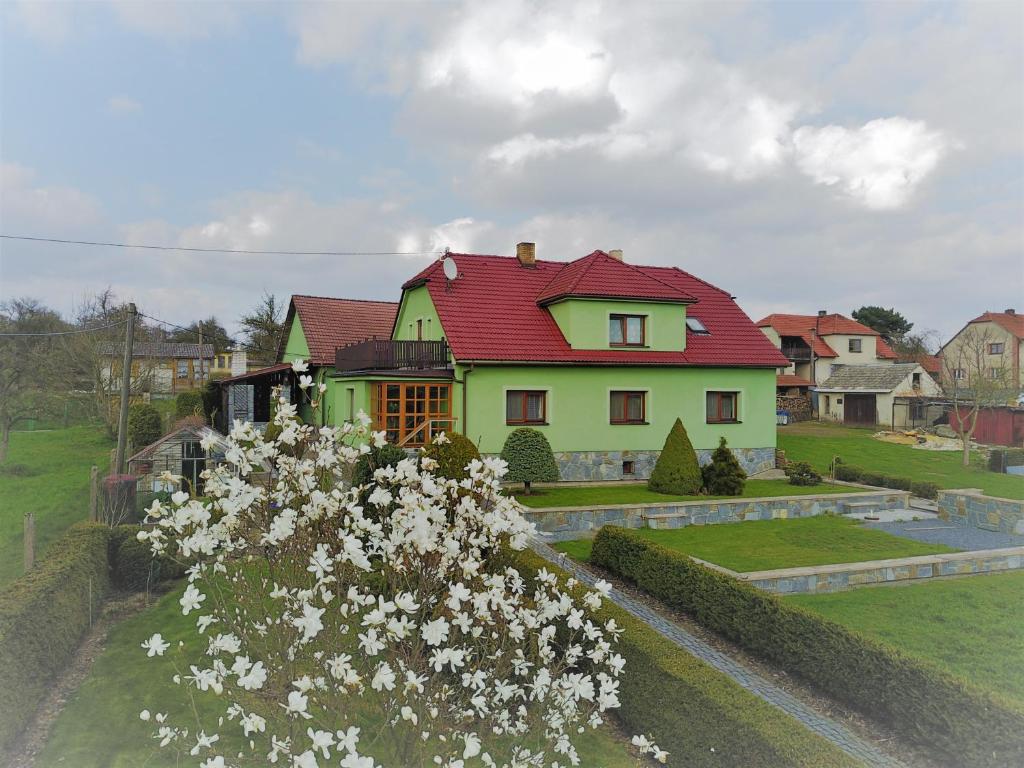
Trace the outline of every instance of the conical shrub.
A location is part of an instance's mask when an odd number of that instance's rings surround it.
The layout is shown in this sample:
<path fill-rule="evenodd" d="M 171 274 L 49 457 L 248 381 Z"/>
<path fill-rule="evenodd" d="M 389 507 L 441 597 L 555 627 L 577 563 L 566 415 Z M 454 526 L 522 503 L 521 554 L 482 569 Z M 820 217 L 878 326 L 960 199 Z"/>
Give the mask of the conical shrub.
<path fill-rule="evenodd" d="M 659 493 L 685 495 L 693 495 L 700 492 L 702 485 L 702 474 L 696 454 L 681 420 L 677 418 L 667 438 L 648 482 L 649 489 Z"/>
<path fill-rule="evenodd" d="M 712 454 L 711 462 L 703 468 L 702 473 L 705 488 L 709 494 L 723 496 L 737 496 L 742 495 L 747 475 L 740 465 L 734 453 L 728 448 L 726 438 L 721 436 L 719 445 Z"/>

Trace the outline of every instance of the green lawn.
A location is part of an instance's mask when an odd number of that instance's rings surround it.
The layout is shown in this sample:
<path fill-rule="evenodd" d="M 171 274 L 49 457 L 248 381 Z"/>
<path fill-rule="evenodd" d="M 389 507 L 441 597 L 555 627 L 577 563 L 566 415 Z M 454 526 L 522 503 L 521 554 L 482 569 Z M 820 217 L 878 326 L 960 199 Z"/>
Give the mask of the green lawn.
<path fill-rule="evenodd" d="M 177 602 L 182 590 L 179 586 L 146 611 L 122 622 L 111 630 L 105 648 L 84 683 L 70 699 L 55 723 L 47 744 L 35 763 L 36 768 L 172 768 L 179 765 L 197 765 L 201 758 L 188 758 L 176 763 L 174 752 L 159 749 L 150 736 L 155 723 L 143 723 L 137 714 L 143 709 L 169 713 L 171 719 L 182 725 L 193 724 L 183 699 L 184 691 L 170 680 L 173 671 L 171 658 L 180 639 L 195 645 L 194 616 L 183 617 Z M 610 768 L 634 768 L 637 764 L 624 743 L 607 730 L 600 730 L 576 741 L 583 765 Z M 138 644 L 158 630 L 173 645 L 165 657 L 148 658 Z M 211 694 L 196 693 L 199 711 L 209 713 L 223 712 L 224 704 Z M 221 730 L 222 740 L 235 730 L 227 725 Z M 215 719 L 207 714 L 205 723 Z"/>
<path fill-rule="evenodd" d="M 976 576 L 891 587 L 865 588 L 825 595 L 794 595 L 786 599 L 922 659 L 935 663 L 962 678 L 1006 695 L 1024 705 L 1024 572 Z"/>
<path fill-rule="evenodd" d="M 693 526 L 671 530 L 637 529 L 638 534 L 670 549 L 676 550 L 739 572 L 885 559 L 955 551 L 947 547 L 917 542 L 865 527 L 850 518 L 825 515 L 799 519 L 755 521 L 732 524 Z M 554 547 L 579 560 L 588 560 L 592 543 L 588 540 L 560 542 Z"/>
<path fill-rule="evenodd" d="M 88 516 L 90 468 L 94 463 L 103 470 L 109 466 L 109 451 L 115 444 L 106 437 L 102 426 L 79 426 L 55 431 L 16 432 L 12 434 L 8 461 L 0 470 L 0 586 L 22 575 L 23 553 L 23 516 L 28 511 L 34 511 L 36 524 L 37 559 L 42 556 L 48 546 L 70 525 Z"/>
<path fill-rule="evenodd" d="M 778 429 L 778 448 L 785 450 L 787 459 L 808 461 L 820 471 L 827 472 L 833 457 L 838 454 L 845 462 L 868 470 L 895 476 L 905 476 L 914 480 L 935 482 L 942 488 L 976 487 L 991 495 L 1007 498 L 1024 499 L 1024 477 L 995 473 L 986 470 L 981 454 L 973 453 L 971 466 L 963 467 L 961 452 L 943 452 L 915 449 L 909 446 L 882 442 L 873 438 L 874 430 L 845 427 L 841 425 L 813 422 L 803 422 Z"/>
<path fill-rule="evenodd" d="M 529 495 L 524 495 L 521 491 L 513 490 L 514 495 L 523 505 L 533 508 L 625 504 L 666 503 L 677 501 L 690 501 L 732 498 L 747 498 L 846 493 L 858 490 L 843 486 L 824 483 L 817 486 L 791 486 L 786 479 L 775 480 L 748 480 L 741 497 L 677 495 L 657 493 L 649 490 L 645 484 L 625 484 L 619 483 L 539 488 Z"/>

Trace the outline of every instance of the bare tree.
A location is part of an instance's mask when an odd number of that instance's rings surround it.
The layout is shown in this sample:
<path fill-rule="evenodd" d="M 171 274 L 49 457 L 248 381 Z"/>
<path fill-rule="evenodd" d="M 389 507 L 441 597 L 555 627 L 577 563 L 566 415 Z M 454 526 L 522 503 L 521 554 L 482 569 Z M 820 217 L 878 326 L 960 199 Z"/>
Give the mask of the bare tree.
<path fill-rule="evenodd" d="M 257 306 L 249 313 L 241 317 L 239 321 L 244 342 L 244 346 L 253 358 L 264 365 L 271 365 L 276 359 L 276 352 L 283 332 L 284 308 L 274 295 L 265 292 Z"/>
<path fill-rule="evenodd" d="M 946 390 L 952 401 L 951 426 L 963 443 L 963 465 L 968 467 L 970 456 L 969 442 L 973 437 L 981 409 L 1007 404 L 1013 392 L 1013 382 L 1010 362 L 1004 352 L 1003 337 L 996 334 L 990 327 L 972 326 L 966 330 L 950 345 L 943 351 L 943 376 Z M 997 348 L 1001 351 L 993 352 Z"/>
<path fill-rule="evenodd" d="M 70 328 L 57 313 L 31 298 L 19 298 L 0 304 L 0 463 L 6 462 L 9 450 L 10 433 L 18 423 L 54 414 L 62 401 L 59 381 L 62 359 L 60 337 L 44 335 L 66 331 Z"/>

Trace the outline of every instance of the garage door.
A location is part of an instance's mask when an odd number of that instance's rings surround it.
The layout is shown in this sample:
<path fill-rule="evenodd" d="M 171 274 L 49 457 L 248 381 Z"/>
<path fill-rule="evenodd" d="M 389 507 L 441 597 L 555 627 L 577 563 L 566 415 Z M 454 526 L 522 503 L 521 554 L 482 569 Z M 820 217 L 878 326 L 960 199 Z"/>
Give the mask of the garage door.
<path fill-rule="evenodd" d="M 876 394 L 846 394 L 844 398 L 844 424 L 873 425 L 877 423 L 876 404 Z"/>

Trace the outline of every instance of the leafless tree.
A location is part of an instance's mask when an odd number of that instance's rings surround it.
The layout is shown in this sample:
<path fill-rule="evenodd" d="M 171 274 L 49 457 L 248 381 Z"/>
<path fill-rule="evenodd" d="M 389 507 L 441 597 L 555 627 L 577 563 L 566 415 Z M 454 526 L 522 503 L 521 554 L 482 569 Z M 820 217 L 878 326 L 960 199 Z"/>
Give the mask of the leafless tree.
<path fill-rule="evenodd" d="M 973 437 L 981 409 L 1006 404 L 1011 396 L 1013 387 L 1012 373 L 1008 356 L 1002 351 L 993 354 L 993 346 L 1005 341 L 989 327 L 973 326 L 967 329 L 950 345 L 943 351 L 943 377 L 946 390 L 952 401 L 952 411 L 950 415 L 950 425 L 963 443 L 963 465 L 968 467 L 970 456 L 969 442 Z"/>
<path fill-rule="evenodd" d="M 276 359 L 276 351 L 283 332 L 284 318 L 284 305 L 272 294 L 265 292 L 257 306 L 249 313 L 242 316 L 239 321 L 245 347 L 253 359 L 264 365 L 272 365 Z"/>

